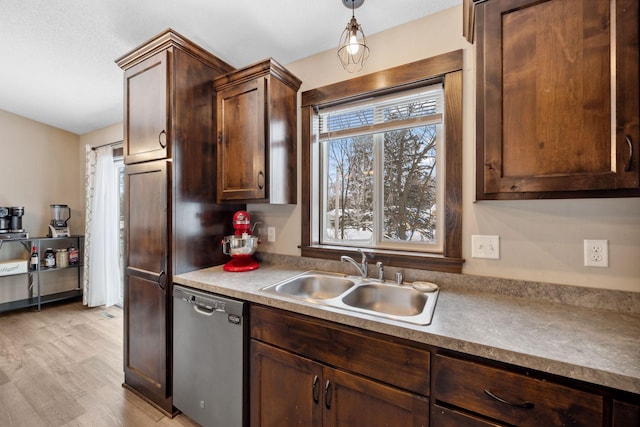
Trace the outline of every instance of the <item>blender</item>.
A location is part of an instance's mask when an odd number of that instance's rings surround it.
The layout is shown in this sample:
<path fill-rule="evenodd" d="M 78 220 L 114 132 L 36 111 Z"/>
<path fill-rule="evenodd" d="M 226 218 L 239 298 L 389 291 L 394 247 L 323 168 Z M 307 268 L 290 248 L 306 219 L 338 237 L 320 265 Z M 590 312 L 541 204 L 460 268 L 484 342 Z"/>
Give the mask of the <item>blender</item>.
<path fill-rule="evenodd" d="M 70 237 L 70 230 L 68 225 L 68 221 L 71 216 L 71 211 L 67 204 L 53 204 L 50 205 L 52 218 L 49 227 L 49 237 Z"/>
<path fill-rule="evenodd" d="M 224 271 L 235 272 L 241 272 L 254 270 L 258 268 L 258 264 L 252 257 L 260 242 L 258 237 L 249 235 L 253 229 L 250 223 L 250 215 L 245 211 L 237 211 L 233 217 L 234 235 L 226 236 L 222 240 L 223 249 L 223 253 L 232 257 L 232 260 L 226 263 L 223 267 Z M 258 224 L 256 222 L 253 227 Z"/>

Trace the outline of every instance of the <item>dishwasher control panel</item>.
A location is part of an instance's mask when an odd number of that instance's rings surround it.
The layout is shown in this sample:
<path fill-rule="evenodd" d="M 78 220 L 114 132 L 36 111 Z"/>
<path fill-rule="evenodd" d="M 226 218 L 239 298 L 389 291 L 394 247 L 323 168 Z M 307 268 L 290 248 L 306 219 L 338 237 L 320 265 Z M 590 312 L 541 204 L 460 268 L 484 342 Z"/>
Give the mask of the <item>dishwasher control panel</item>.
<path fill-rule="evenodd" d="M 226 313 L 235 318 L 239 319 L 245 315 L 244 310 L 245 310 L 243 302 L 212 294 L 199 290 L 178 286 L 174 286 L 173 294 L 174 298 L 177 298 L 204 310 L 214 312 L 212 311 Z"/>
<path fill-rule="evenodd" d="M 226 302 L 202 296 L 192 294 L 187 297 L 181 298 L 187 302 L 209 310 L 224 312 L 226 311 Z"/>

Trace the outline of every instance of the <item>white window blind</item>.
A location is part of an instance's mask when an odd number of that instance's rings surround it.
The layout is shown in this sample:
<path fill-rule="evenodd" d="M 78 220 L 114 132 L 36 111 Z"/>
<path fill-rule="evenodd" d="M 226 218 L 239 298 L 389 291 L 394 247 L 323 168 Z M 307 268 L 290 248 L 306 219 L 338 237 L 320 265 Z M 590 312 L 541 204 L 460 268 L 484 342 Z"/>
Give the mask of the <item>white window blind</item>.
<path fill-rule="evenodd" d="M 379 97 L 337 107 L 321 108 L 318 112 L 319 140 L 323 140 L 369 134 L 407 128 L 419 125 L 441 123 L 443 115 L 442 85 L 438 84 L 408 92 L 401 97 L 394 95 Z"/>

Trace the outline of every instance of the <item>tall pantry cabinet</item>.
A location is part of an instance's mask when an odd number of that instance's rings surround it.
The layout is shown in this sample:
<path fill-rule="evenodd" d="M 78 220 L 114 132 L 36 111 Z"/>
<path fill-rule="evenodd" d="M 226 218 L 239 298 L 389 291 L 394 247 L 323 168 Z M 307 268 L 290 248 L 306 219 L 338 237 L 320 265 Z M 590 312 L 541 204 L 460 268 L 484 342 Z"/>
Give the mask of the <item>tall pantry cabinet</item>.
<path fill-rule="evenodd" d="M 126 253 L 124 309 L 124 361 L 125 385 L 169 414 L 174 412 L 172 401 L 172 275 L 224 263 L 221 245 L 222 237 L 232 234 L 232 214 L 245 205 L 216 204 L 215 93 L 212 80 L 234 68 L 170 29 L 115 61 L 124 71 L 124 145 L 125 167 Z"/>

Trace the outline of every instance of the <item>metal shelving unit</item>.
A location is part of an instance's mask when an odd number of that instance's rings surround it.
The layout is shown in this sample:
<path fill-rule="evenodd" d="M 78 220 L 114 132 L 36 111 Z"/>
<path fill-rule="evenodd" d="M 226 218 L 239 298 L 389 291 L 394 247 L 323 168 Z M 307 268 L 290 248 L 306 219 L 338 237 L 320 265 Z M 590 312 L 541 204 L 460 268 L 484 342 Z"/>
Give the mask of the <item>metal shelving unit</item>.
<path fill-rule="evenodd" d="M 3 246 L 9 243 L 20 243 L 28 254 L 27 261 L 30 271 L 14 275 L 0 276 L 0 289 L 2 285 L 2 281 L 6 278 L 21 276 L 27 276 L 28 297 L 0 303 L 0 313 L 15 310 L 31 307 L 36 307 L 39 312 L 43 304 L 81 297 L 83 292 L 81 285 L 82 281 L 84 246 L 84 235 L 74 235 L 67 237 L 31 237 L 4 239 L 0 239 L 0 259 Z M 29 259 L 32 247 L 36 247 L 41 261 L 45 250 L 49 247 L 58 249 L 74 245 L 79 251 L 79 259 L 77 264 L 61 268 L 45 268 L 40 261 L 36 270 L 30 269 Z M 42 296 L 42 286 L 46 281 L 47 276 L 70 270 L 76 270 L 76 288 L 48 294 Z"/>

